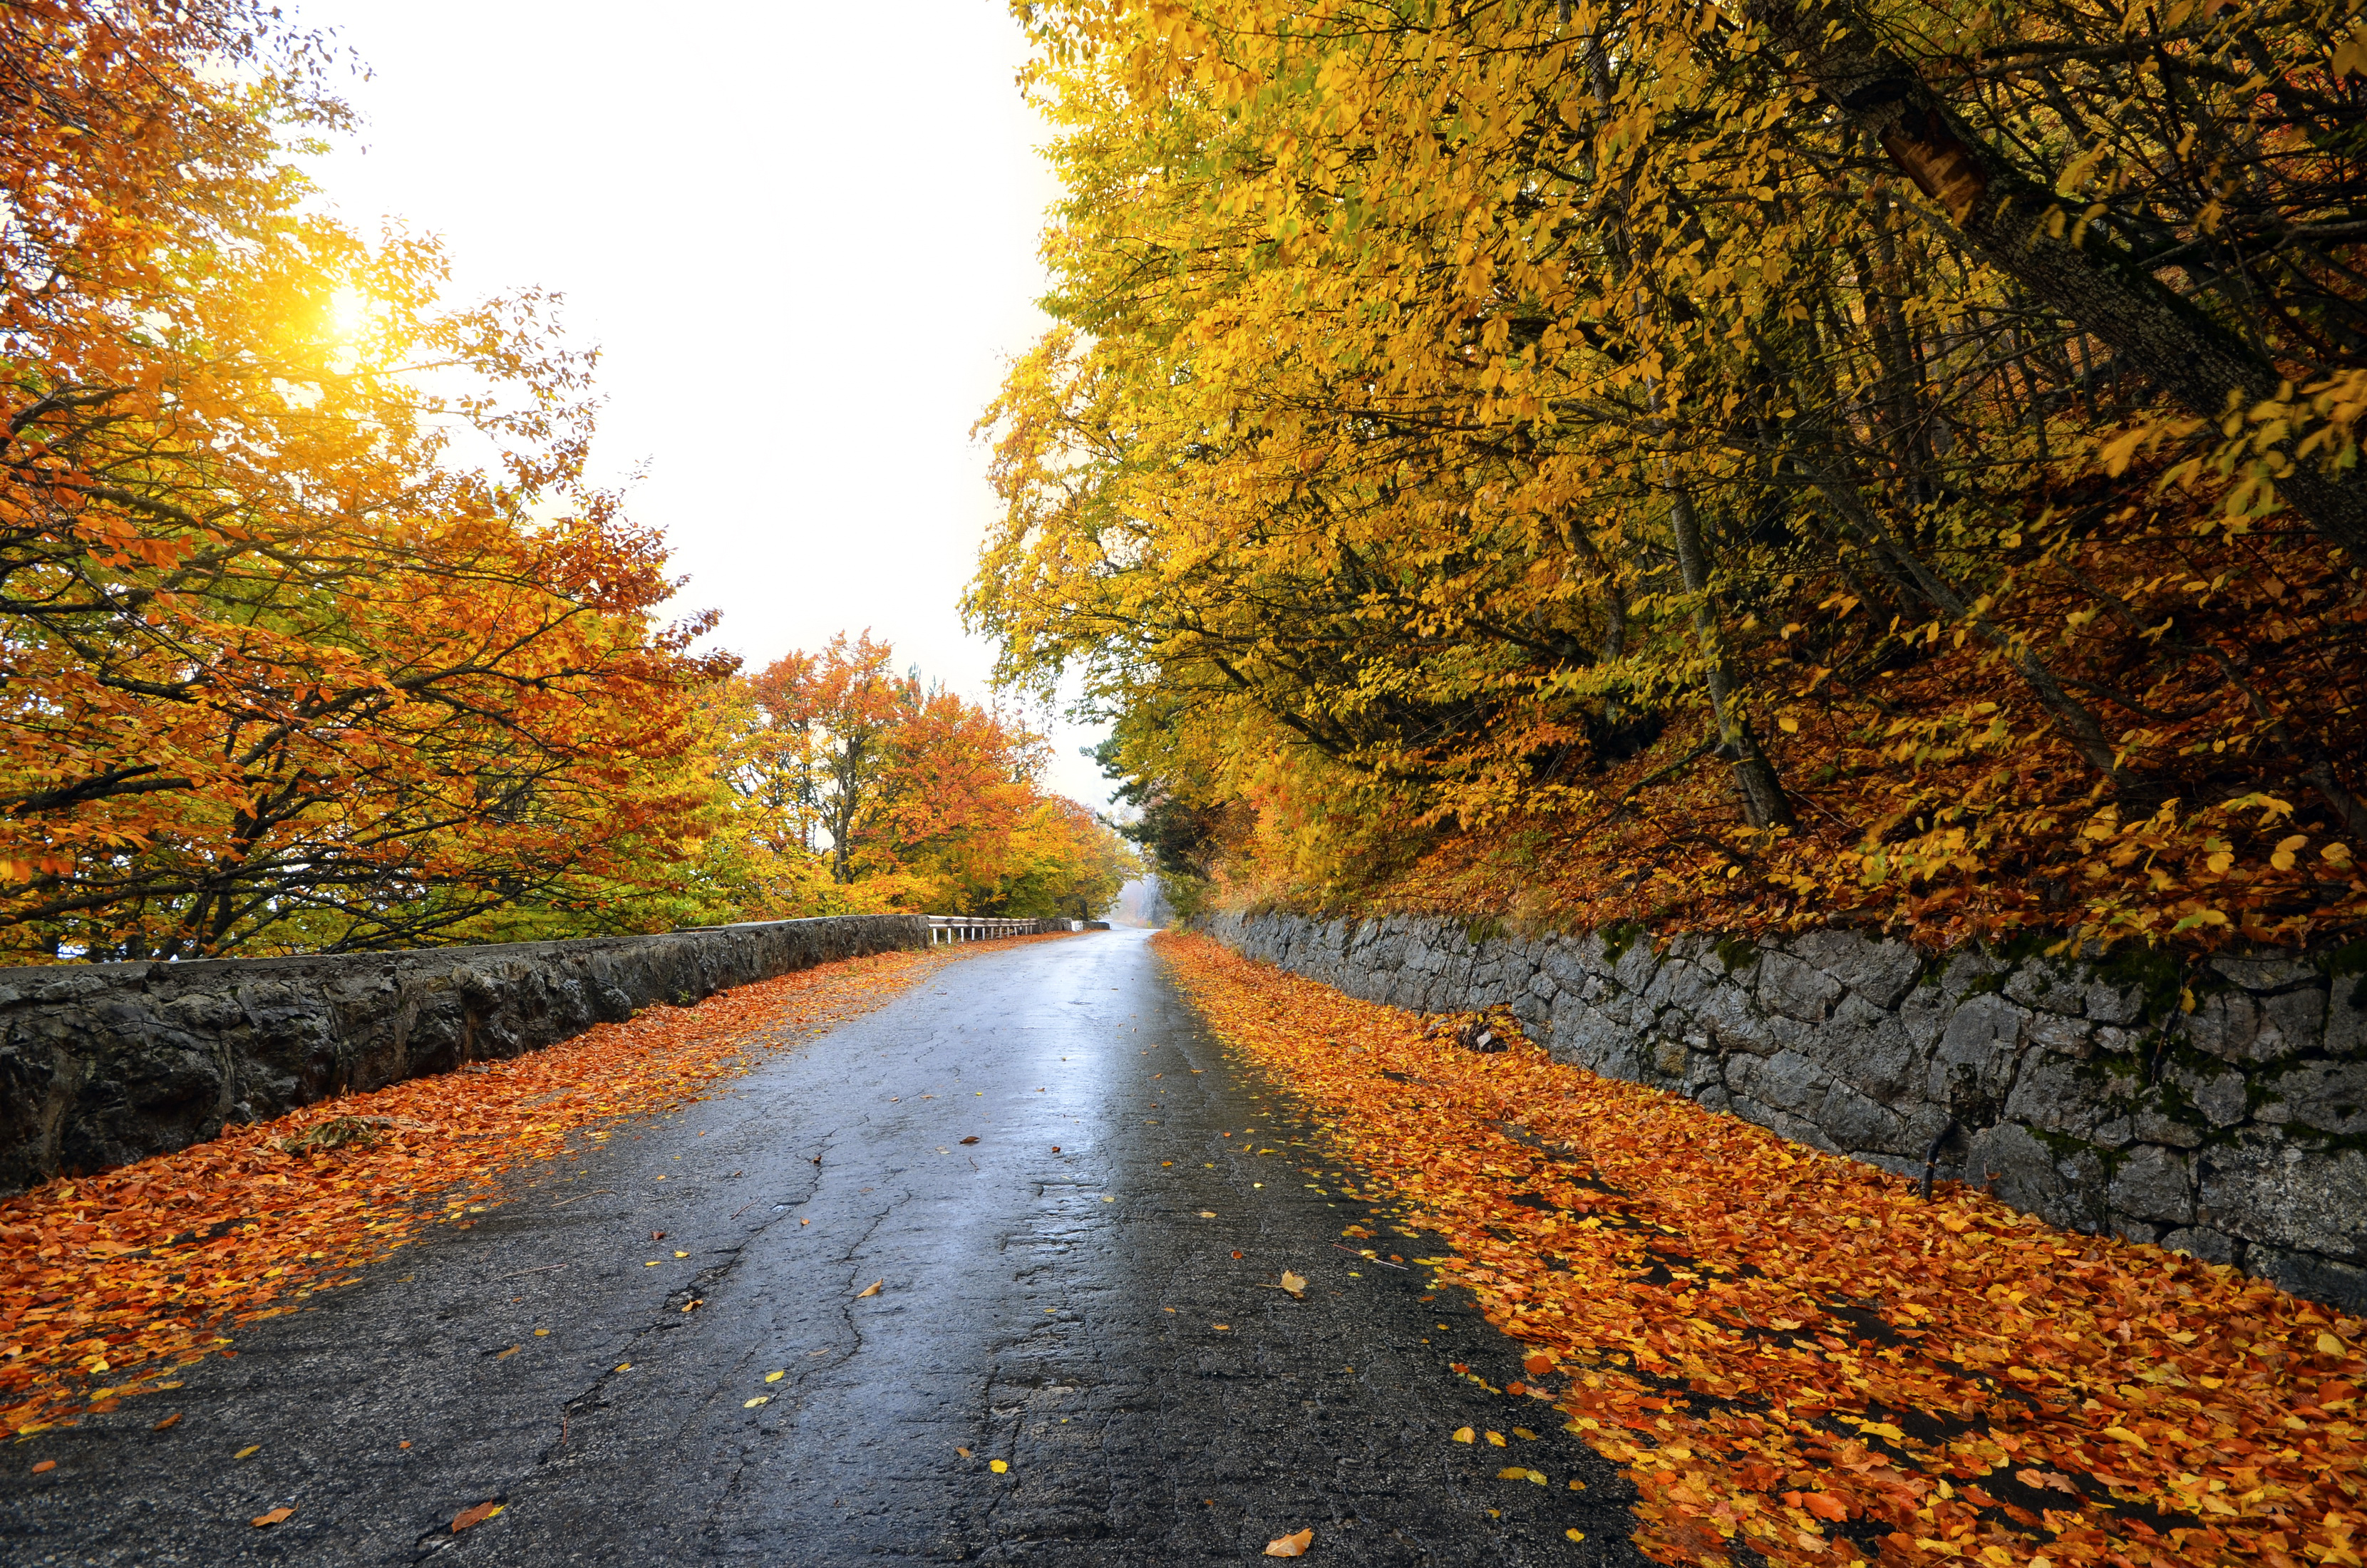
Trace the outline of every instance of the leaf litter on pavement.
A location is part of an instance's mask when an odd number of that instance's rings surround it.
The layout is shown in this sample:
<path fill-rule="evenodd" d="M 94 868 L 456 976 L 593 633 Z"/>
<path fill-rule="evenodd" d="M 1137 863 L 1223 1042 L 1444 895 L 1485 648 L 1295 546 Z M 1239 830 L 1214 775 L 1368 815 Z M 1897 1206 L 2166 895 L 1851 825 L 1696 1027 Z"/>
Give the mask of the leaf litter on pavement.
<path fill-rule="evenodd" d="M 1441 1236 L 1444 1253 L 1417 1261 L 1472 1292 L 1489 1321 L 1525 1346 L 1524 1376 L 1497 1391 L 1466 1362 L 1452 1369 L 1533 1410 L 1543 1400 L 1636 1483 L 1637 1544 L 1668 1563 L 2139 1565 L 2361 1563 L 2361 1321 L 2237 1273 L 2152 1248 L 2061 1232 L 1968 1188 L 1923 1200 L 1910 1181 L 1804 1147 L 1668 1093 L 1560 1064 L 1513 1032 L 1510 1050 L 1478 1054 L 1416 1017 L 1244 960 L 1204 937 L 1161 934 L 1160 948 L 1229 1048 L 1299 1097 L 1400 1236 Z"/>
<path fill-rule="evenodd" d="M 880 1004 L 945 964 L 986 949 L 965 947 L 846 960 L 719 994 L 689 1008 L 659 1005 L 537 1051 L 306 1107 L 269 1121 L 229 1127 L 216 1140 L 85 1177 L 56 1180 L 0 1202 L 0 1424 L 22 1437 L 108 1408 L 122 1397 L 179 1387 L 178 1369 L 213 1354 L 233 1355 L 233 1329 L 290 1312 L 440 1222 L 464 1226 L 498 1200 L 502 1173 L 563 1151 L 571 1135 L 685 1105 L 780 1051 Z M 1005 938 L 998 945 L 1059 939 L 1057 936 Z"/>

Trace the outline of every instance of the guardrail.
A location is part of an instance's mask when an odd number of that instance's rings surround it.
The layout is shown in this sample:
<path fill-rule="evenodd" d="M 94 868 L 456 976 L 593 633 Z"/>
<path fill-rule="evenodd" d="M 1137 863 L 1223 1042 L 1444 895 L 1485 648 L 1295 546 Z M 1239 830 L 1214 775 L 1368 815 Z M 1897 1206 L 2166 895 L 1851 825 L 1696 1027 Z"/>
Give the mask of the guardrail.
<path fill-rule="evenodd" d="M 929 915 L 931 946 L 1030 935 L 1073 931 L 1085 928 L 1083 923 L 1064 919 L 1023 919 L 951 915 Z"/>

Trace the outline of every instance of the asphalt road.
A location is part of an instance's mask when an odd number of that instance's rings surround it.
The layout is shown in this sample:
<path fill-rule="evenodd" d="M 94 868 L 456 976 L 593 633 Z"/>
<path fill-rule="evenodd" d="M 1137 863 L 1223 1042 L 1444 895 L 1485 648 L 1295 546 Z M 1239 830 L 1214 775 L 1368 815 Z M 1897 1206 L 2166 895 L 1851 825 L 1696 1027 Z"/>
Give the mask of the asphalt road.
<path fill-rule="evenodd" d="M 737 1082 L 730 1094 L 527 1168 L 472 1229 L 442 1228 L 313 1307 L 243 1333 L 235 1358 L 192 1368 L 167 1431 L 153 1396 L 37 1440 L 57 1469 L 30 1476 L 28 1444 L 0 1466 L 0 1553 L 9 1563 L 857 1563 L 888 1561 L 1179 1565 L 1258 1560 L 1268 1540 L 1312 1526 L 1314 1559 L 1361 1563 L 1634 1563 L 1623 1483 L 1535 1401 L 1489 1393 L 1448 1369 L 1457 1359 L 1499 1386 L 1517 1376 L 1518 1350 L 1459 1299 L 1333 1247 L 1368 1208 L 1312 1174 L 1312 1137 L 1264 1082 L 1224 1055 L 1136 931 L 987 950 Z M 1464 1425 L 1541 1434 L 1501 1449 L 1448 1440 Z M 453 1516 L 491 1500 L 502 1512 L 456 1536 Z M 1303 1301 L 1271 1287 L 1286 1267 L 1309 1280 Z M 1511 1463 L 1544 1473 L 1548 1485 L 1497 1477 Z M 295 1513 L 268 1529 L 248 1520 L 281 1505 Z M 1385 1232 L 1408 1258 L 1427 1245 Z"/>

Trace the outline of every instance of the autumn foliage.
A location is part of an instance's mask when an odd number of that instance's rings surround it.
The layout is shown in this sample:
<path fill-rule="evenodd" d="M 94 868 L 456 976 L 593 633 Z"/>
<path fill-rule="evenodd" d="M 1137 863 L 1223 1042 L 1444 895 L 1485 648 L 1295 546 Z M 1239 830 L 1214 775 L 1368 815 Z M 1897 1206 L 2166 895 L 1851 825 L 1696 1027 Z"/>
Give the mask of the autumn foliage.
<path fill-rule="evenodd" d="M 687 651 L 703 622 L 666 627 L 652 617 L 673 590 L 659 541 L 583 483 L 591 358 L 560 343 L 545 299 L 531 294 L 457 307 L 439 298 L 445 264 L 434 243 L 398 231 L 371 241 L 320 213 L 293 154 L 345 124 L 316 44 L 243 0 L 165 7 L 67 1 L 0 9 L 0 397 L 6 418 L 0 471 L 0 941 L 18 957 L 132 958 L 400 945 L 466 936 L 487 912 L 555 901 L 682 853 L 674 829 L 698 782 L 681 767 L 695 690 L 730 665 Z"/>
<path fill-rule="evenodd" d="M 1241 960 L 1202 937 L 1161 936 L 1165 955 L 1227 1043 L 1308 1108 L 1348 1169 L 1315 1171 L 1377 1209 L 1345 1233 L 1370 1256 L 1397 1254 L 1473 1292 L 1489 1320 L 1526 1346 L 1522 1367 L 1497 1370 L 1509 1427 L 1554 1410 L 1637 1485 L 1637 1545 L 1668 1563 L 2091 1563 L 2132 1565 L 2356 1563 L 2361 1528 L 2362 1324 L 2226 1268 L 2110 1239 L 2067 1234 L 1953 1183 L 1926 1203 L 1911 1182 L 1803 1147 L 1670 1094 L 1559 1065 L 1525 1041 L 1493 1055 L 1461 1049 L 1451 1028 Z"/>
<path fill-rule="evenodd" d="M 1042 787 L 1048 743 L 1018 718 L 895 668 L 893 649 L 866 633 L 838 637 L 818 653 L 793 652 L 752 676 L 733 677 L 707 695 L 708 744 L 723 796 L 709 820 L 701 876 L 741 918 L 898 909 L 990 915 L 1092 918 L 1110 906 L 1137 864 L 1132 854 L 1091 811 Z"/>
<path fill-rule="evenodd" d="M 1066 195 L 1045 238 L 1057 326 L 1014 370 L 989 416 L 1006 511 L 970 600 L 1020 681 L 1081 674 L 1163 837 L 1162 869 L 1232 896 L 1758 929 L 1846 919 L 1943 942 L 2029 930 L 2090 940 L 2346 942 L 2367 931 L 2361 676 L 2367 494 L 2354 470 L 2367 390 L 2367 26 L 2345 0 L 2217 3 L 1523 0 L 1474 6 L 1258 0 L 1054 0 L 1025 6 Z"/>

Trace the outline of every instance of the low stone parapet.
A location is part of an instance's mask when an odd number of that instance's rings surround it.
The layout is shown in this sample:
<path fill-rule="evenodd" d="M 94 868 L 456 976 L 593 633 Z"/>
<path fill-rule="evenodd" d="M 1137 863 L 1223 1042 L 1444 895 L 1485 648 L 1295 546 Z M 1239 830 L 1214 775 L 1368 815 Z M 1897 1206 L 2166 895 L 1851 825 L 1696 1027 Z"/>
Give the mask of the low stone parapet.
<path fill-rule="evenodd" d="M 1938 954 L 1844 930 L 1814 931 L 1763 945 L 1692 936 L 1659 941 L 1619 931 L 1526 937 L 1441 918 L 1390 917 L 1363 922 L 1271 913 L 1217 915 L 1203 926 L 1232 948 L 1359 996 L 1430 1013 L 1508 1006 L 1556 1058 L 1614 1077 L 1660 1085 L 1814 1146 L 1901 1173 L 1988 1184 L 2001 1199 L 2067 1229 L 2111 1233 L 2240 1267 L 2316 1300 L 2367 1309 L 2367 955 L 2217 957 L 2193 961 L 2132 952 L 2089 963 L 1974 949 Z"/>
<path fill-rule="evenodd" d="M 309 1102 L 541 1048 L 659 1001 L 685 1006 L 722 990 L 838 960 L 930 945 L 926 915 L 871 915 L 741 925 L 644 936 L 300 958 L 0 968 L 0 1192 L 17 1191 L 54 1176 L 103 1168 L 213 1138 L 227 1122 L 266 1119 Z"/>

